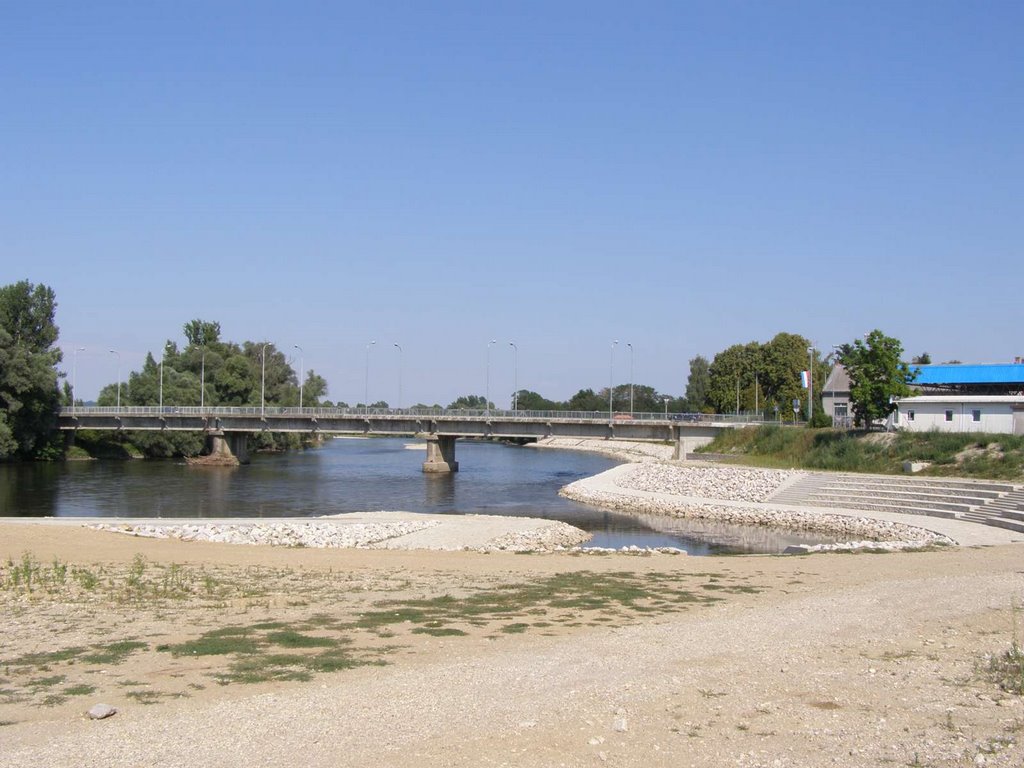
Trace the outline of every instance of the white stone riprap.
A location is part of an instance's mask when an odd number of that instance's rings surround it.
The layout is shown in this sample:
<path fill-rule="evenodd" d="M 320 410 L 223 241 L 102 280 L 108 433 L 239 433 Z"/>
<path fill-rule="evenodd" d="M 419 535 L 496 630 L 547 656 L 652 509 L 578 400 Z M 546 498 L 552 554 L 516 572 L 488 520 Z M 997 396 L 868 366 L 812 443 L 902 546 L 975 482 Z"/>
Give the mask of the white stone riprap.
<path fill-rule="evenodd" d="M 537 448 L 548 448 L 579 451 L 602 454 L 628 463 L 667 461 L 672 459 L 674 447 L 663 443 L 654 443 L 622 440 L 594 439 L 552 437 L 539 440 L 530 446 Z"/>
<path fill-rule="evenodd" d="M 648 463 L 633 468 L 631 472 L 615 479 L 616 485 L 626 489 L 667 493 L 675 495 L 727 500 L 761 502 L 765 501 L 784 485 L 805 473 L 797 471 L 706 466 L 696 467 Z"/>
<path fill-rule="evenodd" d="M 166 524 L 102 523 L 90 525 L 90 528 L 143 537 L 238 544 L 322 548 L 366 548 L 380 542 L 439 525 L 436 520 L 343 524 L 303 520 L 294 522 L 190 524 L 182 525 Z"/>
<path fill-rule="evenodd" d="M 547 526 L 532 530 L 511 532 L 490 541 L 482 550 L 487 551 L 500 551 L 523 552 L 561 550 L 578 546 L 590 538 L 590 534 L 580 529 L 565 523 L 556 521 Z"/>
<path fill-rule="evenodd" d="M 698 472 L 708 469 L 718 469 L 703 485 L 710 497 L 706 501 L 673 497 L 697 495 L 690 492 L 683 494 L 669 480 L 666 485 L 659 485 L 659 477 L 664 481 L 671 477 L 670 473 L 647 472 L 653 465 L 636 465 L 611 471 L 617 476 L 614 484 L 603 483 L 600 475 L 575 482 L 561 489 L 560 495 L 576 501 L 634 514 L 638 513 L 713 520 L 741 524 L 826 532 L 843 539 L 844 543 L 811 548 L 806 551 L 828 551 L 870 548 L 903 549 L 956 544 L 948 537 L 922 528 L 865 516 L 834 514 L 810 510 L 783 509 L 765 504 L 751 505 L 721 503 L 731 493 L 736 493 L 736 484 L 730 481 L 719 487 L 713 485 L 715 476 L 720 479 L 729 471 L 745 472 L 750 470 L 726 468 L 693 468 Z M 743 502 L 747 499 L 730 499 Z"/>

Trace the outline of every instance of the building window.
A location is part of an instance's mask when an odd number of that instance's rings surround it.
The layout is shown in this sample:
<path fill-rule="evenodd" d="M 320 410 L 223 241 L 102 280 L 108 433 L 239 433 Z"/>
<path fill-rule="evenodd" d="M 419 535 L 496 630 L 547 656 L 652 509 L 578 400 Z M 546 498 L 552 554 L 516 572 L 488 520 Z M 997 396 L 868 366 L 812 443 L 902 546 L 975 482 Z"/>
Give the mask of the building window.
<path fill-rule="evenodd" d="M 952 422 L 953 420 L 953 410 L 945 410 L 945 421 L 948 422 Z"/>
<path fill-rule="evenodd" d="M 981 409 L 973 409 L 972 412 L 972 422 L 981 422 Z"/>
<path fill-rule="evenodd" d="M 840 418 L 845 418 L 848 414 L 848 406 L 846 402 L 842 403 L 836 403 L 834 406 L 834 416 Z"/>
<path fill-rule="evenodd" d="M 915 411 L 913 410 L 909 410 L 908 409 L 907 414 L 908 421 L 914 421 L 915 417 Z"/>

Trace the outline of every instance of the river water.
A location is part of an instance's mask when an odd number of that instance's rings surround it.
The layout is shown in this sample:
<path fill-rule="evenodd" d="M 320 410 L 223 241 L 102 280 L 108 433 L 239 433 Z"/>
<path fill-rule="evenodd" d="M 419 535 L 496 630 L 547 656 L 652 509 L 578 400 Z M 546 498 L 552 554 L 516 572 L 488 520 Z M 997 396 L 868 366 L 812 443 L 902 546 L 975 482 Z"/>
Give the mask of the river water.
<path fill-rule="evenodd" d="M 605 470 L 617 463 L 602 456 L 568 451 L 546 450 L 482 442 L 459 441 L 457 451 L 460 471 L 447 476 L 422 474 L 423 445 L 404 438 L 340 439 L 327 440 L 321 448 L 280 454 L 257 454 L 250 465 L 236 468 L 192 467 L 177 461 L 95 461 L 56 463 L 0 464 L 0 516 L 117 517 L 165 518 L 270 517 L 299 517 L 373 510 L 400 510 L 425 513 L 514 515 L 562 520 L 594 534 L 589 547 L 679 547 L 695 555 L 783 551 L 789 544 L 830 542 L 835 539 L 775 529 L 652 516 L 636 517 L 584 505 L 558 497 L 559 487 Z"/>

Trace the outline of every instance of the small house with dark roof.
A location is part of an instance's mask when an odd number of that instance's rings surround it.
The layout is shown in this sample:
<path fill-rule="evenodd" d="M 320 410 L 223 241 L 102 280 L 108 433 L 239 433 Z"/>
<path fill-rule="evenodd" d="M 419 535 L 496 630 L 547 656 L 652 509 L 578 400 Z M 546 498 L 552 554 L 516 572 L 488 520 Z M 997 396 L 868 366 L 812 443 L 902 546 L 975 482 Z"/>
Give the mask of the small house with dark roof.
<path fill-rule="evenodd" d="M 840 364 L 835 364 L 832 369 L 822 388 L 821 395 L 823 412 L 831 416 L 834 427 L 849 428 L 852 424 L 853 413 L 850 398 L 850 381 L 845 367 Z"/>

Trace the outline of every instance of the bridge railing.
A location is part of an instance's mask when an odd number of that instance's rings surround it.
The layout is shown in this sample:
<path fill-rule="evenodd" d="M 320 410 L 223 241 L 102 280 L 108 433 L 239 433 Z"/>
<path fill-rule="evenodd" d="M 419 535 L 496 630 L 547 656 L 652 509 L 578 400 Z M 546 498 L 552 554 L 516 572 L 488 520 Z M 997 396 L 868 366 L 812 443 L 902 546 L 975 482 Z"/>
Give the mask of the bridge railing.
<path fill-rule="evenodd" d="M 335 407 L 225 406 L 168 406 L 78 406 L 61 408 L 60 415 L 70 417 L 92 416 L 181 417 L 215 418 L 220 417 L 253 417 L 342 418 L 391 417 L 403 419 L 427 418 L 454 419 L 507 419 L 609 422 L 609 411 L 557 411 L 477 409 L 411 408 L 402 409 L 386 408 Z M 727 423 L 760 423 L 764 419 L 758 414 L 712 414 L 696 413 L 630 412 L 613 411 L 610 420 L 614 422 L 671 422 L 696 424 Z"/>

